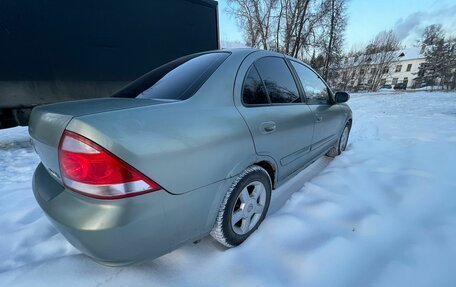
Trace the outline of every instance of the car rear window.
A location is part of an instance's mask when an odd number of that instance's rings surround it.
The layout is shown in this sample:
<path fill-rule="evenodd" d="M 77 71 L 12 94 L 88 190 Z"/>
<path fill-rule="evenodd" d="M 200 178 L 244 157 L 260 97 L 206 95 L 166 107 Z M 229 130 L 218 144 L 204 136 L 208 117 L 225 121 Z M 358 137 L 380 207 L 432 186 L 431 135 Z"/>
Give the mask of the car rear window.
<path fill-rule="evenodd" d="M 122 97 L 143 99 L 176 100 L 186 100 L 192 96 L 212 74 L 229 55 L 229 52 L 213 52 L 211 53 L 197 54 L 183 57 L 168 63 L 150 72 L 128 85 L 117 93 L 112 97 Z"/>

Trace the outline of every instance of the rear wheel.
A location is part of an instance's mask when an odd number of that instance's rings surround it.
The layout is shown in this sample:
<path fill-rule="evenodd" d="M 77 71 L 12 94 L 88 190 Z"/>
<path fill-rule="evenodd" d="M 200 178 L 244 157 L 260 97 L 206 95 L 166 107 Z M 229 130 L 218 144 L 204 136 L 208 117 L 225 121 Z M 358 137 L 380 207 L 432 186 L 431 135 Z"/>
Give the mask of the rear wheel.
<path fill-rule="evenodd" d="M 214 238 L 222 244 L 228 247 L 237 246 L 247 239 L 258 227 L 266 216 L 270 201 L 271 195 L 271 181 L 269 175 L 266 170 L 258 166 L 251 166 L 237 177 L 225 197 L 220 208 L 215 225 L 211 233 Z"/>
<path fill-rule="evenodd" d="M 326 154 L 326 155 L 330 157 L 334 157 L 341 154 L 346 149 L 348 141 L 350 130 L 351 126 L 350 123 L 347 123 L 340 137 L 334 146 L 334 147 L 329 150 Z"/>

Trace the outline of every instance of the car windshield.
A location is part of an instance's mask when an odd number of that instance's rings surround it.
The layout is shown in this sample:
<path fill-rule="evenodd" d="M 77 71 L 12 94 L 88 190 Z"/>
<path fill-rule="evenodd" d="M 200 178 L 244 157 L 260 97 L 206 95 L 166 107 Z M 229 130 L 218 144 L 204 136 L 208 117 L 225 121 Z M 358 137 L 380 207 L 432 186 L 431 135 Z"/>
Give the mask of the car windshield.
<path fill-rule="evenodd" d="M 225 52 L 213 52 L 211 53 L 197 54 L 183 57 L 155 69 L 136 80 L 112 96 L 115 97 L 120 97 L 144 99 L 153 99 L 171 101 L 186 100 L 192 96 L 212 74 L 229 55 L 231 53 Z"/>

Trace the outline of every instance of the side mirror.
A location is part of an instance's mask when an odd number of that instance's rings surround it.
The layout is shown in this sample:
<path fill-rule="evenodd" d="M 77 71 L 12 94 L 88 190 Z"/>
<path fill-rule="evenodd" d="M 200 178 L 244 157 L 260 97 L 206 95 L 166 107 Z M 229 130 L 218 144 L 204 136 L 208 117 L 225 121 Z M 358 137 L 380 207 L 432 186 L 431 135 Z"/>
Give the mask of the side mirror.
<path fill-rule="evenodd" d="M 348 101 L 350 97 L 348 93 L 344 92 L 336 92 L 335 95 L 335 99 L 336 103 L 343 103 Z"/>

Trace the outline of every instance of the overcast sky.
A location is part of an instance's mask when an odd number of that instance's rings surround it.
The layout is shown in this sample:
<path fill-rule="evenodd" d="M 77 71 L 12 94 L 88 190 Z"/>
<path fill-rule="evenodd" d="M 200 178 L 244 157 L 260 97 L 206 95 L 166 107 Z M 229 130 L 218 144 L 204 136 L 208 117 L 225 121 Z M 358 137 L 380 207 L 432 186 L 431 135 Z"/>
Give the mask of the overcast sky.
<path fill-rule="evenodd" d="M 398 37 L 402 40 L 402 44 L 411 47 L 420 36 L 425 26 L 435 23 L 441 23 L 446 31 L 456 37 L 456 0 L 349 0 L 347 13 L 349 18 L 345 37 L 346 39 L 345 45 L 347 50 L 353 47 L 360 47 L 365 44 L 379 32 L 386 29 L 394 29 Z M 219 0 L 219 10 L 220 32 L 221 40 L 234 41 L 239 41 L 243 42 L 241 30 L 237 27 L 236 22 L 226 11 L 226 0 Z"/>

